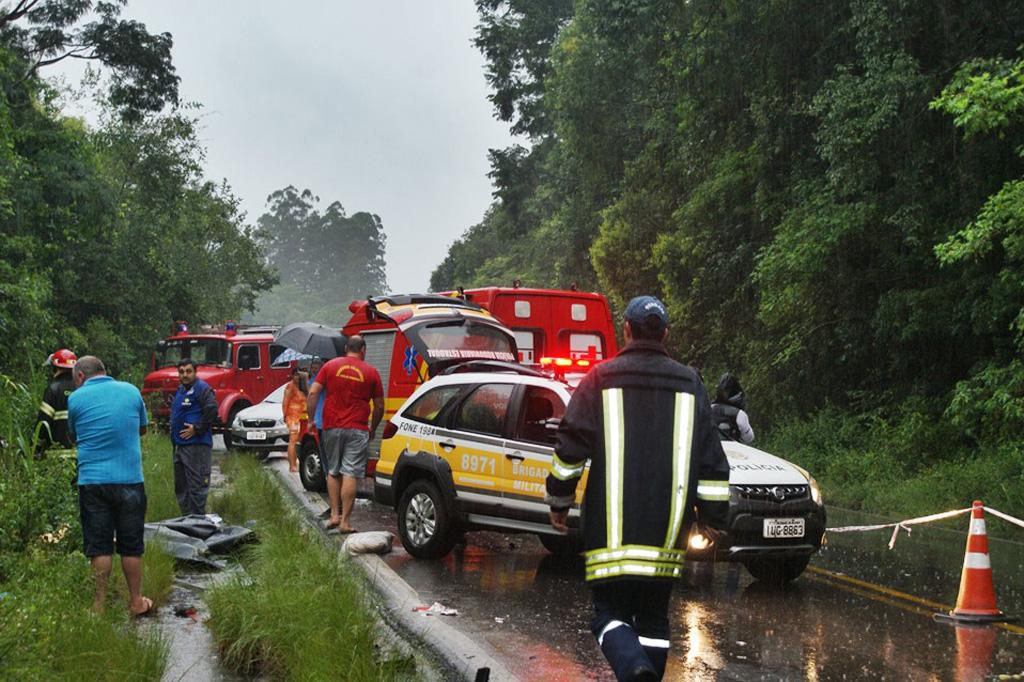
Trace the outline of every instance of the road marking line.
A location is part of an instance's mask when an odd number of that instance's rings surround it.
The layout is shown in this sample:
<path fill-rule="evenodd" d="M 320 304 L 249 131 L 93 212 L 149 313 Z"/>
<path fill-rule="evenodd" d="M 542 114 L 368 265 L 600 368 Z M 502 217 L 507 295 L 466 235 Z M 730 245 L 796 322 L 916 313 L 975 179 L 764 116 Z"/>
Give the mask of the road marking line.
<path fill-rule="evenodd" d="M 823 569 L 815 566 L 808 566 L 807 570 L 815 575 L 809 577 L 824 583 L 835 581 L 841 583 L 847 583 L 848 586 L 840 585 L 835 586 L 871 599 L 896 606 L 912 612 L 930 616 L 935 612 L 949 612 L 954 607 L 912 595 L 880 585 Z M 993 623 L 994 626 L 1016 634 L 1024 634 L 1024 627 L 1005 623 Z M 920 606 L 911 606 L 901 602 L 909 602 Z M 885 595 L 881 598 L 878 594 Z"/>

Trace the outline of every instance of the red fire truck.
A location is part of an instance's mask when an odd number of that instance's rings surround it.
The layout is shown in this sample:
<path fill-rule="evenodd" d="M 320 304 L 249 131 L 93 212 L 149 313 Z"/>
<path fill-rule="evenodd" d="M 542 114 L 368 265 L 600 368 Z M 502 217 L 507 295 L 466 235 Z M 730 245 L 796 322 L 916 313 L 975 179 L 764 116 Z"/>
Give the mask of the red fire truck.
<path fill-rule="evenodd" d="M 174 335 L 158 342 L 151 363 L 151 371 L 145 376 L 142 393 L 157 423 L 166 423 L 169 418 L 171 399 L 179 384 L 176 363 L 183 358 L 191 358 L 196 364 L 197 376 L 213 388 L 219 405 L 218 415 L 221 423 L 216 430 L 223 433 L 226 447 L 231 447 L 231 435 L 226 428 L 240 410 L 260 402 L 275 389 L 288 381 L 294 361 L 275 363 L 285 348 L 272 342 L 278 327 L 236 325 L 230 321 L 222 327 L 204 327 L 193 333 L 185 322 L 177 322 Z"/>
<path fill-rule="evenodd" d="M 446 295 L 460 296 L 482 307 L 513 330 L 520 361 L 524 364 L 587 368 L 586 361 L 598 361 L 615 356 L 617 349 L 616 335 L 609 305 L 604 295 L 598 293 L 567 290 L 512 287 L 490 287 L 447 292 Z"/>

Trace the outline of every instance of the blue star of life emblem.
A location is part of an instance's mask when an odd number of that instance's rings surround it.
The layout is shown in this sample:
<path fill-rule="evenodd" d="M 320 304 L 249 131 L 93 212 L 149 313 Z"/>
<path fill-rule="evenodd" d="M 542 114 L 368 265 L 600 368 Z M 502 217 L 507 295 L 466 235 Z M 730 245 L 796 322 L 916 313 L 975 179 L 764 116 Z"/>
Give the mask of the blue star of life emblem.
<path fill-rule="evenodd" d="M 403 365 L 403 367 L 408 375 L 412 375 L 416 369 L 418 353 L 415 347 L 410 346 L 405 351 Z"/>

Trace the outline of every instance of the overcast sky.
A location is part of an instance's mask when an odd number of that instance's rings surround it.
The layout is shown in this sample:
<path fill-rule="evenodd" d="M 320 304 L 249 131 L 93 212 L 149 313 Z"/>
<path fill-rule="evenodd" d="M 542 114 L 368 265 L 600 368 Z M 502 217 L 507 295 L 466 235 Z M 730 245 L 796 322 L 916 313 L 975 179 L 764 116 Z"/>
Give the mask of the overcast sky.
<path fill-rule="evenodd" d="M 215 181 L 226 177 L 253 223 L 264 210 L 266 195 L 289 184 L 313 190 L 321 199 L 320 208 L 338 199 L 350 214 L 364 210 L 380 215 L 387 235 L 387 278 L 393 292 L 426 292 L 431 272 L 443 258 L 451 242 L 480 220 L 491 200 L 487 149 L 505 147 L 512 141 L 506 126 L 493 117 L 480 53 L 470 44 L 477 18 L 472 0 L 334 0 L 299 0 L 289 3 L 260 0 L 130 0 L 123 15 L 144 22 L 150 32 L 171 32 L 174 40 L 173 59 L 181 80 L 181 98 L 203 104 L 202 138 L 208 150 L 207 176 Z"/>

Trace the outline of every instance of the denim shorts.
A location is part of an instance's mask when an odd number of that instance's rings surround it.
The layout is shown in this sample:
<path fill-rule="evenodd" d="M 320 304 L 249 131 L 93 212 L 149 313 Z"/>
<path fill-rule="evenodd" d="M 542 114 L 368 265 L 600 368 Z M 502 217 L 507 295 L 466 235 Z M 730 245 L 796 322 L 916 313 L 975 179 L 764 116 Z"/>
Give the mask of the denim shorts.
<path fill-rule="evenodd" d="M 365 475 L 368 456 L 368 432 L 360 429 L 327 429 L 324 434 L 323 451 L 326 472 L 331 475 L 336 476 L 342 475 L 354 478 L 363 479 Z"/>
<path fill-rule="evenodd" d="M 80 514 L 84 544 L 84 554 L 88 557 L 112 555 L 115 551 L 122 556 L 141 556 L 144 552 L 144 528 L 147 500 L 143 483 L 131 484 L 88 484 L 78 486 Z"/>

